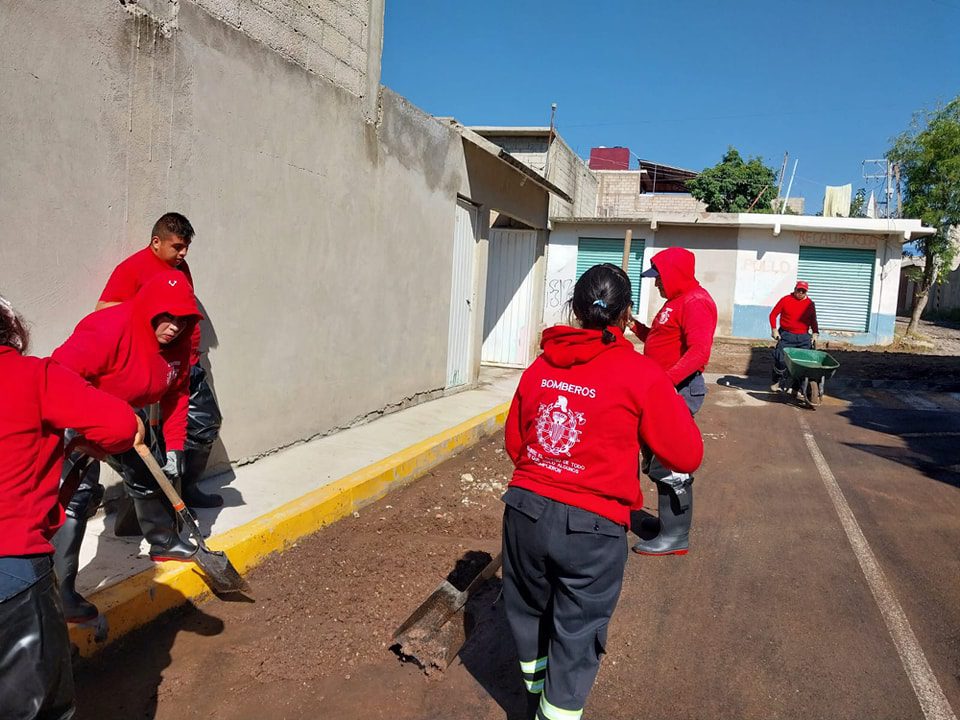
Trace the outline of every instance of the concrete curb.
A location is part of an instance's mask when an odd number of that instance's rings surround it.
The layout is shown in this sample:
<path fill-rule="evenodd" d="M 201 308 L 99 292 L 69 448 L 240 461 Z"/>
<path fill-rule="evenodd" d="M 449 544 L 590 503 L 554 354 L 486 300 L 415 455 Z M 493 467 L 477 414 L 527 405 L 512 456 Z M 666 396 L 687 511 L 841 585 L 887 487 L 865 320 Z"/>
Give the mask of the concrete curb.
<path fill-rule="evenodd" d="M 510 404 L 504 403 L 467 421 L 317 489 L 243 525 L 211 538 L 208 544 L 212 549 L 225 551 L 240 574 L 245 574 L 273 553 L 281 552 L 296 541 L 386 495 L 389 491 L 419 478 L 432 468 L 503 426 Z M 70 626 L 70 638 L 81 656 L 89 657 L 132 630 L 145 624 L 172 608 L 191 602 L 200 602 L 212 594 L 197 567 L 192 563 L 165 562 L 93 594 L 88 598 L 100 608 L 101 615 L 93 623 Z"/>

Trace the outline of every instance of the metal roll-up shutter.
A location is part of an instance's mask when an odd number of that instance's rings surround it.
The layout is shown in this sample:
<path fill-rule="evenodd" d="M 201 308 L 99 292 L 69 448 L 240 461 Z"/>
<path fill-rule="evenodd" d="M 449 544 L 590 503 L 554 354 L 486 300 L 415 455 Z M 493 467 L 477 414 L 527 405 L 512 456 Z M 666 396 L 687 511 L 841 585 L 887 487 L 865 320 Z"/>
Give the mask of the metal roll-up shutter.
<path fill-rule="evenodd" d="M 861 332 L 869 331 L 869 323 L 876 252 L 871 250 L 801 246 L 799 254 L 798 279 L 809 282 L 809 295 L 816 305 L 818 323 L 821 329 L 828 329 Z"/>
<path fill-rule="evenodd" d="M 623 261 L 624 240 L 612 238 L 579 238 L 576 271 L 577 280 L 592 266 L 604 263 L 610 263 L 619 267 Z M 627 274 L 631 278 L 634 308 L 638 308 L 644 247 L 644 240 L 635 238 L 631 240 L 630 257 Z"/>

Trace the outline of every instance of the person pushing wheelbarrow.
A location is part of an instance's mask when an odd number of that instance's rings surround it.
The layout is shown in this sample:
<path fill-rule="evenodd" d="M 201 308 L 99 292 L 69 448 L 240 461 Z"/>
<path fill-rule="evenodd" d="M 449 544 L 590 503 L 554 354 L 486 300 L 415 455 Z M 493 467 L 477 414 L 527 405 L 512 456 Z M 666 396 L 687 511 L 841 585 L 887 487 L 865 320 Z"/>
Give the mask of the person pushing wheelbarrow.
<path fill-rule="evenodd" d="M 798 279 L 792 293 L 783 297 L 776 303 L 769 316 L 772 338 L 778 342 L 773 350 L 774 365 L 771 390 L 785 392 L 789 389 L 795 392 L 799 390 L 798 380 L 790 377 L 787 369 L 784 348 L 796 348 L 811 349 L 815 346 L 819 333 L 815 303 L 808 297 L 809 283 Z M 779 330 L 776 324 L 779 315 Z"/>

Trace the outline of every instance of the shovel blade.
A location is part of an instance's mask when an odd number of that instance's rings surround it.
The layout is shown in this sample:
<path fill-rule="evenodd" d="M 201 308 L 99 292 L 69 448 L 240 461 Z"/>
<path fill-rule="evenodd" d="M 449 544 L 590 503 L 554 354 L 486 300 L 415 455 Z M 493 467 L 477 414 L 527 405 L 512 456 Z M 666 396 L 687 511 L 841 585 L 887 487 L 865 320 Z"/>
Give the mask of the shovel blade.
<path fill-rule="evenodd" d="M 223 551 L 213 551 L 203 547 L 199 547 L 194 559 L 206 576 L 213 590 L 218 593 L 227 593 L 243 591 L 248 589 L 248 585 L 227 557 Z"/>
<path fill-rule="evenodd" d="M 449 581 L 444 581 L 411 615 L 393 635 L 401 656 L 415 660 L 428 674 L 434 669 L 445 670 L 456 656 L 465 641 L 465 634 L 462 610 L 466 600 L 466 592 L 458 591 Z"/>

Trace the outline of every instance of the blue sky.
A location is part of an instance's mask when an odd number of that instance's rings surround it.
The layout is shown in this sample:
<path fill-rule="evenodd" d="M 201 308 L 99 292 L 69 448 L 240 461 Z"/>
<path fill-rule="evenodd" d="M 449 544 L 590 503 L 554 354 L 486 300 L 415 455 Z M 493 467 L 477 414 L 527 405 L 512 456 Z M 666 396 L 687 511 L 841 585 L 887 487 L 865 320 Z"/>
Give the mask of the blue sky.
<path fill-rule="evenodd" d="M 798 162 L 792 195 L 807 197 L 807 213 L 820 209 L 825 184 L 869 185 L 861 176 L 861 160 L 882 157 L 892 137 L 908 127 L 913 112 L 960 95 L 960 0 L 808 0 L 782 0 L 778 2 L 699 0 L 551 0 L 487 0 L 478 4 L 438 0 L 386 0 L 382 82 L 431 114 L 453 116 L 467 125 L 549 125 L 550 102 L 558 103 L 557 130 L 579 155 L 586 157 L 593 145 L 626 145 L 638 157 L 697 170 L 717 163 L 729 144 L 779 170 L 785 150 Z"/>

